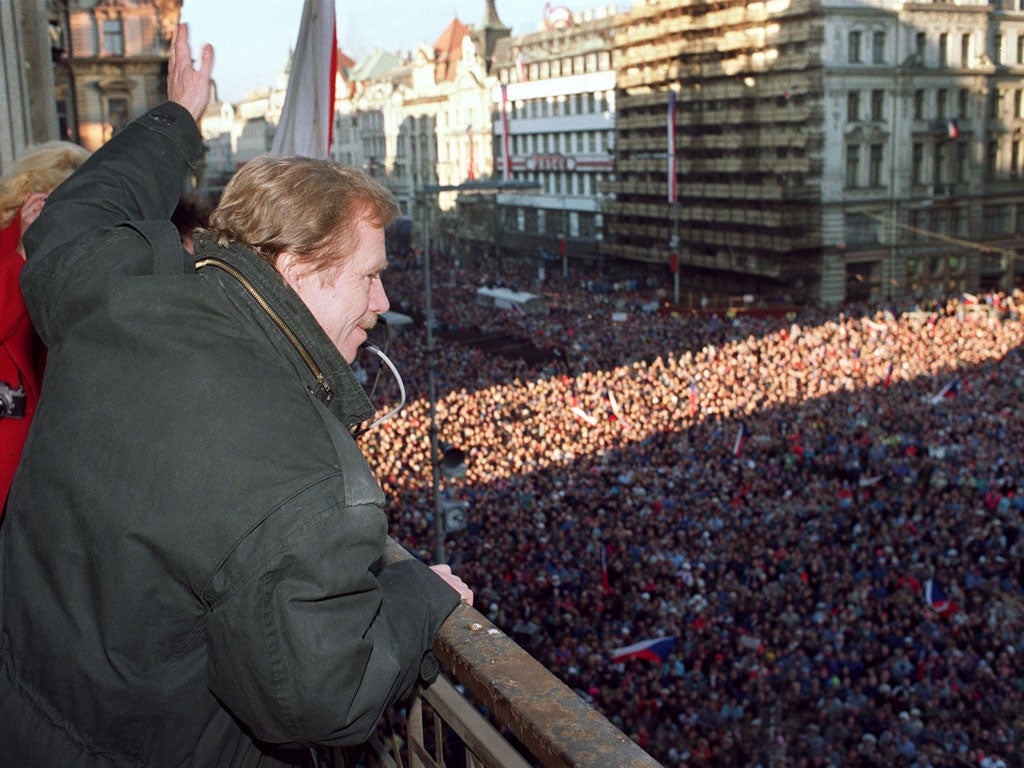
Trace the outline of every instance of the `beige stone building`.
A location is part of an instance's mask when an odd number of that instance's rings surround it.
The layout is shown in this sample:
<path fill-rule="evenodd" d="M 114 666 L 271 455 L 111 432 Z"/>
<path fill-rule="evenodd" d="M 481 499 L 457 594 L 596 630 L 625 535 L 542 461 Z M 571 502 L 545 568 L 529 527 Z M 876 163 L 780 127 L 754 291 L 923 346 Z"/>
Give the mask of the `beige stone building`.
<path fill-rule="evenodd" d="M 59 51 L 54 64 L 55 96 L 60 123 L 67 136 L 89 149 L 97 149 L 130 120 L 166 98 L 166 68 L 170 42 L 180 14 L 181 0 L 70 0 L 66 4 L 50 0 L 50 15 L 60 32 Z"/>
<path fill-rule="evenodd" d="M 618 104 L 615 180 L 606 187 L 613 199 L 605 204 L 604 256 L 668 271 L 675 256 L 685 286 L 700 291 L 753 293 L 762 297 L 821 302 L 913 296 L 921 298 L 1011 284 L 1023 245 L 1024 193 L 1021 188 L 1024 68 L 1024 13 L 1018 3 L 995 5 L 977 0 L 947 2 L 767 0 L 763 3 L 641 0 L 622 19 L 615 40 Z M 674 93 L 674 141 L 670 147 L 666 120 Z M 675 157 L 676 204 L 670 200 L 670 154 Z"/>
<path fill-rule="evenodd" d="M 455 194 L 427 195 L 424 189 L 434 186 L 451 186 L 475 179 L 492 178 L 494 171 L 491 92 L 498 81 L 490 69 L 493 46 L 510 32 L 500 22 L 492 0 L 487 0 L 483 22 L 478 26 L 470 26 L 455 17 L 431 45 L 423 45 L 405 58 L 378 51 L 363 61 L 339 72 L 332 157 L 345 164 L 363 169 L 383 182 L 392 191 L 410 225 L 420 230 L 429 214 L 429 226 L 434 233 L 454 229 Z"/>

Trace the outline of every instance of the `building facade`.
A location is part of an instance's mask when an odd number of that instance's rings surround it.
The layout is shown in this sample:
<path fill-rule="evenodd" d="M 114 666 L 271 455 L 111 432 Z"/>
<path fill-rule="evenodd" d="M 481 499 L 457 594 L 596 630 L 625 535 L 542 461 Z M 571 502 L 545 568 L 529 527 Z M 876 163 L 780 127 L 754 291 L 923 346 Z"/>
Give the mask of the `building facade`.
<path fill-rule="evenodd" d="M 1021 87 L 1024 81 L 1021 10 L 969 0 L 954 3 L 846 2 L 683 3 L 676 0 L 645 0 L 623 16 L 615 41 L 618 100 L 615 181 L 607 186 L 614 199 L 606 202 L 604 255 L 679 271 L 690 288 L 830 304 L 845 300 L 938 296 L 945 291 L 1009 285 L 1023 241 L 1017 233 L 1024 199 L 1016 179 L 1021 170 Z"/>
<path fill-rule="evenodd" d="M 98 0 L 70 0 L 66 3 L 50 0 L 51 14 L 60 28 L 61 46 L 54 65 L 55 93 L 59 121 L 64 135 L 91 150 L 98 148 L 135 116 L 160 103 L 166 98 L 166 69 L 171 38 L 179 20 L 181 0 L 124 0 L 115 3 Z"/>
<path fill-rule="evenodd" d="M 494 115 L 492 133 L 498 177 L 535 185 L 535 189 L 500 193 L 497 199 L 503 246 L 527 256 L 537 255 L 566 269 L 569 259 L 596 262 L 604 229 L 601 207 L 603 185 L 613 177 L 615 156 L 616 84 L 612 61 L 612 46 L 617 20 L 615 6 L 575 15 L 563 8 L 555 17 L 549 11 L 544 30 L 503 40 L 495 50 L 499 84 L 491 92 Z"/>

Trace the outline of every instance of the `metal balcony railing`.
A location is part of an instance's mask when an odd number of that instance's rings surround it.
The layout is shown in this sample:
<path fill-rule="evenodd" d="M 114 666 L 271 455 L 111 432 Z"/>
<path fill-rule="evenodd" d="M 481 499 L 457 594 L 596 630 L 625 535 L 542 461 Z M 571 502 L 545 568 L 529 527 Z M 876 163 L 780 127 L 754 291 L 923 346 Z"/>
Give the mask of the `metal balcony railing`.
<path fill-rule="evenodd" d="M 395 754 L 395 745 L 377 744 L 373 755 L 363 757 L 369 767 L 404 768 L 402 760 L 407 759 L 410 768 L 441 768 L 458 764 L 471 768 L 659 768 L 656 761 L 479 612 L 461 603 L 444 623 L 436 638 L 434 652 L 446 670 L 431 686 L 420 689 L 408 707 L 405 759 Z M 412 556 L 393 541 L 385 555 L 385 561 Z M 448 678 L 465 691 L 464 696 Z"/>

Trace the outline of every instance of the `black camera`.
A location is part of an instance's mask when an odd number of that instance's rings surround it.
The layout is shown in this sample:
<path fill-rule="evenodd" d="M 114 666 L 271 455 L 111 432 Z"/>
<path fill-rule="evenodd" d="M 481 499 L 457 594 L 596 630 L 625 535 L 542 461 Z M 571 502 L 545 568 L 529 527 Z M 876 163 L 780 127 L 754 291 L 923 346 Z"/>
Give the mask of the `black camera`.
<path fill-rule="evenodd" d="M 23 386 L 13 389 L 5 382 L 0 382 L 0 418 L 24 418 L 26 413 L 26 394 Z"/>

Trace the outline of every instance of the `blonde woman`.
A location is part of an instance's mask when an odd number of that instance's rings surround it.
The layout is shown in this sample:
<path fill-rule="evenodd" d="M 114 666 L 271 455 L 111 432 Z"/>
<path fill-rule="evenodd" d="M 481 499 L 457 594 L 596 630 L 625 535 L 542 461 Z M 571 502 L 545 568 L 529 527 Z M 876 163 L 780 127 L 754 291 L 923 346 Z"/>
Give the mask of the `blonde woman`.
<path fill-rule="evenodd" d="M 45 357 L 45 349 L 32 327 L 19 287 L 19 278 L 25 259 L 21 235 L 39 215 L 49 193 L 83 163 L 90 153 L 80 146 L 67 142 L 48 142 L 28 149 L 16 165 L 12 174 L 0 182 L 0 510 L 8 494 L 38 398 Z"/>

